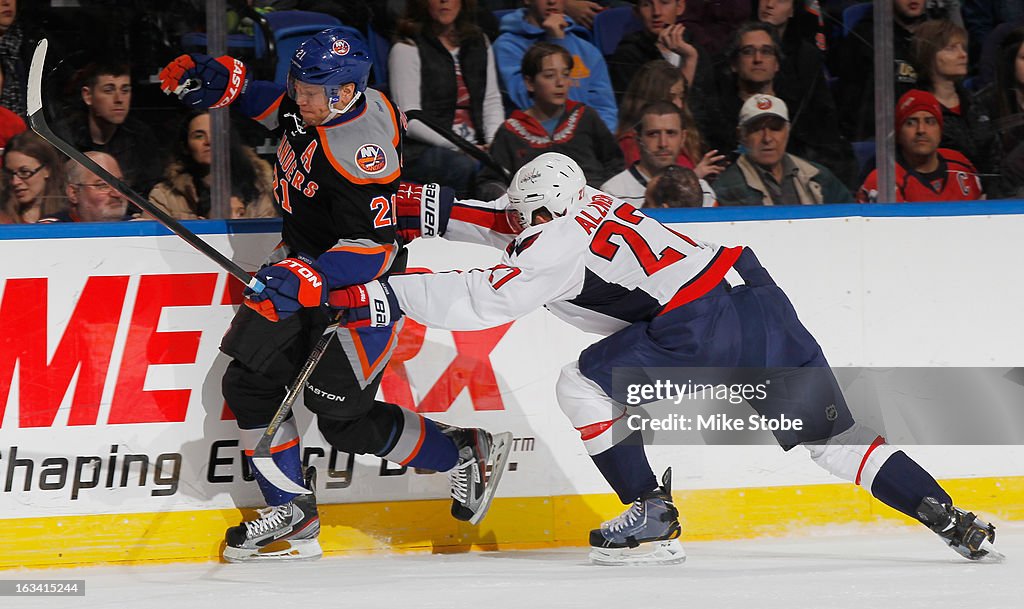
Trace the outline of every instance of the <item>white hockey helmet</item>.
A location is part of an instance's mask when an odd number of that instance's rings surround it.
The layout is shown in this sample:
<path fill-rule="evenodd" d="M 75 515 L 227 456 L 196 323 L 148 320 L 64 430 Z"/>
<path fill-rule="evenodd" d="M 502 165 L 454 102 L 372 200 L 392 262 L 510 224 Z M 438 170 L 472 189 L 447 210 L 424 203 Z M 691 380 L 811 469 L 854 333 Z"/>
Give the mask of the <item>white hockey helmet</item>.
<path fill-rule="evenodd" d="M 507 213 L 511 226 L 521 232 L 534 224 L 535 213 L 545 211 L 553 218 L 565 215 L 569 207 L 582 198 L 586 180 L 582 170 L 574 160 L 561 153 L 550 152 L 542 154 L 519 169 L 516 173 L 507 191 L 509 202 Z"/>

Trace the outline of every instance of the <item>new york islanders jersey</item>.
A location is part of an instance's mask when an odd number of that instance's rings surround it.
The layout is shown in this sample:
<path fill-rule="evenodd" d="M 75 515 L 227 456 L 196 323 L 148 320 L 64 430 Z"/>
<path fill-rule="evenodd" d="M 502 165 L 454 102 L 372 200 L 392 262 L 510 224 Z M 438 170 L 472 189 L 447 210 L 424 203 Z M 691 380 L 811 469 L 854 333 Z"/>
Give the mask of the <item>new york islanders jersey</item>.
<path fill-rule="evenodd" d="M 284 211 L 282 236 L 285 243 L 291 250 L 318 257 L 344 242 L 357 240 L 391 245 L 395 240 L 395 222 L 392 207 L 400 176 L 400 154 L 404 121 L 400 112 L 382 93 L 368 88 L 352 110 L 320 126 L 307 126 L 302 119 L 296 103 L 284 94 L 283 88 L 273 83 L 258 82 L 240 99 L 241 109 L 269 129 L 282 131 L 274 166 L 275 198 Z"/>
<path fill-rule="evenodd" d="M 501 263 L 492 268 L 419 275 L 397 275 L 388 279 L 406 315 L 428 326 L 459 330 L 480 329 L 511 321 L 545 304 L 554 315 L 585 331 L 608 335 L 636 321 L 649 320 L 661 312 L 697 299 L 720 283 L 740 253 L 741 248 L 725 248 L 685 236 L 648 217 L 630 204 L 587 186 L 583 197 L 563 217 L 532 227 L 507 244 Z M 446 238 L 484 241 L 467 220 L 472 203 L 463 201 L 453 211 Z M 494 242 L 501 240 L 500 201 L 478 205 L 476 220 L 493 221 Z"/>

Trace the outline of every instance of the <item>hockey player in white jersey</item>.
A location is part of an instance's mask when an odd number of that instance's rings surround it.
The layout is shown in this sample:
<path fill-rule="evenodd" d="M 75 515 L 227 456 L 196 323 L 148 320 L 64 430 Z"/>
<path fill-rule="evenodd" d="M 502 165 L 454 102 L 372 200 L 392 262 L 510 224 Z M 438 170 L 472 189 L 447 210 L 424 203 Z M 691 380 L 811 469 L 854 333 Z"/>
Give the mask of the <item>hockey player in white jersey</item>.
<path fill-rule="evenodd" d="M 400 232 L 407 238 L 422 235 L 506 246 L 502 262 L 490 269 L 394 276 L 332 292 L 330 300 L 355 326 L 388 323 L 403 314 L 427 326 L 455 330 L 478 330 L 504 324 L 542 306 L 574 326 L 606 337 L 584 350 L 577 361 L 563 367 L 556 389 L 559 405 L 579 433 L 594 463 L 628 509 L 590 533 L 591 559 L 600 564 L 683 562 L 678 512 L 672 500 L 669 470 L 659 484 L 649 464 L 641 441 L 626 428 L 626 406 L 612 398 L 612 370 L 646 368 L 782 369 L 786 379 L 763 399 L 749 400 L 756 412 L 774 419 L 783 414 L 803 420 L 803 429 L 773 432 L 784 450 L 803 444 L 816 464 L 835 475 L 864 487 L 882 502 L 928 526 L 955 550 L 968 559 L 996 558 L 993 526 L 958 508 L 930 474 L 872 430 L 854 421 L 819 345 L 800 322 L 790 302 L 748 247 L 723 247 L 685 236 L 649 217 L 631 205 L 585 185 L 580 166 L 564 155 L 548 152 L 519 169 L 505 197 L 494 202 L 454 201 L 448 189 L 403 185 L 398 198 Z"/>

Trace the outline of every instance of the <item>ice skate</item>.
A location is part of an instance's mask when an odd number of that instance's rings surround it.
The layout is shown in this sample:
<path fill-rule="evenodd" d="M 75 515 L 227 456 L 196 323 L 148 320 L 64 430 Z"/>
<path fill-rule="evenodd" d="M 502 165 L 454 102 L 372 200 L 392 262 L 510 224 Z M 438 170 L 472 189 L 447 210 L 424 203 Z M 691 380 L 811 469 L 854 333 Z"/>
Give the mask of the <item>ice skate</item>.
<path fill-rule="evenodd" d="M 266 560 L 310 560 L 322 557 L 322 550 L 317 540 L 320 527 L 315 494 L 298 495 L 291 501 L 283 505 L 266 507 L 259 510 L 259 518 L 227 529 L 223 557 L 230 562 L 246 562 Z M 311 490 L 315 490 L 315 469 L 311 467 L 306 470 L 305 485 Z"/>
<path fill-rule="evenodd" d="M 678 539 L 681 533 L 677 510 L 671 498 L 671 468 L 668 468 L 662 478 L 662 486 L 641 496 L 621 515 L 602 524 L 600 528 L 590 531 L 590 559 L 594 564 L 610 566 L 650 564 L 677 564 L 685 561 L 686 555 Z"/>
<path fill-rule="evenodd" d="M 484 518 L 493 498 L 502 474 L 506 466 L 511 449 L 513 436 L 509 431 L 492 435 L 483 429 L 475 428 L 466 429 L 444 426 L 442 431 L 453 439 L 459 451 L 459 459 L 457 464 L 449 473 L 452 501 L 451 513 L 454 518 L 476 524 Z"/>
<path fill-rule="evenodd" d="M 937 533 L 954 551 L 971 560 L 1000 561 L 1006 557 L 994 549 L 995 531 L 994 525 L 984 522 L 971 513 L 947 504 L 943 504 L 931 497 L 926 497 L 917 509 L 918 518 L 927 526 Z"/>

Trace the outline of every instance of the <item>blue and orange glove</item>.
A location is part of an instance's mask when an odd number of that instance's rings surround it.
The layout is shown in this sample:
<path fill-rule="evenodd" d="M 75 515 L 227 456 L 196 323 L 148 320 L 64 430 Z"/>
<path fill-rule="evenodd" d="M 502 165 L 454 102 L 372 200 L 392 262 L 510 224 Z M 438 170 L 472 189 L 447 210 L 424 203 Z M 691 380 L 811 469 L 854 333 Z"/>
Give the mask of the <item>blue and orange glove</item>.
<path fill-rule="evenodd" d="M 179 56 L 164 67 L 159 74 L 162 91 L 166 94 L 175 94 L 186 105 L 196 108 L 220 108 L 233 102 L 244 90 L 247 84 L 247 69 L 241 61 L 227 55 L 215 58 L 205 54 L 193 53 Z"/>
<path fill-rule="evenodd" d="M 288 258 L 274 265 L 261 268 L 255 276 L 266 285 L 262 292 L 257 293 L 247 288 L 243 293 L 245 297 L 244 304 L 256 311 L 269 320 L 274 322 L 285 319 L 306 307 L 318 307 L 327 304 L 328 287 L 323 275 L 310 258 L 300 255 L 293 258 Z"/>
<path fill-rule="evenodd" d="M 446 232 L 455 198 L 453 189 L 434 183 L 429 183 L 424 185 L 408 182 L 402 182 L 395 197 L 397 233 L 405 244 L 418 237 L 428 238 L 442 236 Z"/>
<path fill-rule="evenodd" d="M 347 327 L 379 327 L 388 326 L 400 319 L 403 313 L 391 287 L 385 280 L 376 280 L 368 283 L 331 291 L 328 300 L 329 306 L 338 311 L 341 324 Z"/>

